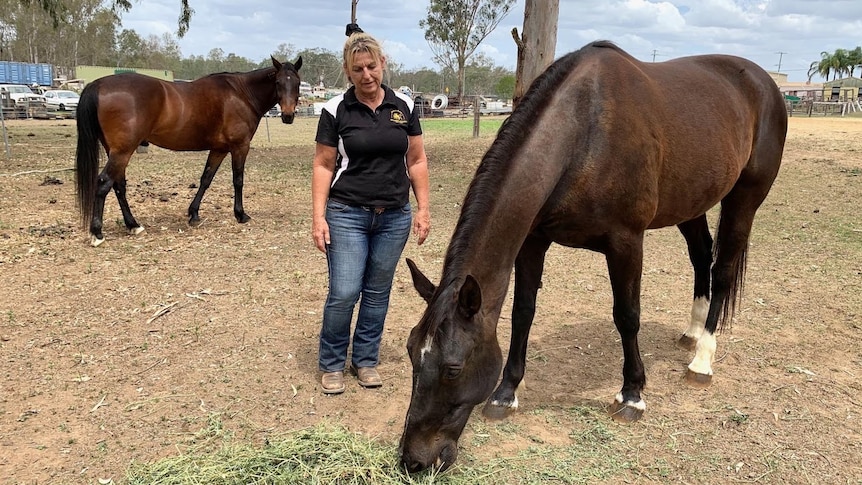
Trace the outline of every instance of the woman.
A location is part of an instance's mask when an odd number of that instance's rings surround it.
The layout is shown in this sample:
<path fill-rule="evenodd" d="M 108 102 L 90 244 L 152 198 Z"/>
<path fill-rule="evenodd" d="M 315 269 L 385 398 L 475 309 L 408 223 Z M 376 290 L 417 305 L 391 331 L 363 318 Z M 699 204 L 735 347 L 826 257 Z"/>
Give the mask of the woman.
<path fill-rule="evenodd" d="M 352 339 L 351 371 L 358 377 L 359 384 L 366 388 L 381 387 L 382 380 L 377 371 L 380 345 L 394 273 L 412 227 L 421 246 L 430 232 L 429 181 L 427 162 L 420 124 L 412 99 L 381 84 L 386 60 L 378 41 L 351 23 L 343 53 L 343 67 L 352 85 L 343 95 L 330 99 L 323 108 L 318 125 L 312 180 L 313 217 L 312 234 L 316 247 L 326 254 L 329 272 L 329 290 L 324 309 L 319 350 L 319 364 L 323 394 L 339 394 L 345 390 L 344 376 L 354 306 L 359 301 L 359 311 Z M 412 214 L 409 193 L 411 185 L 417 203 L 416 214 Z"/>

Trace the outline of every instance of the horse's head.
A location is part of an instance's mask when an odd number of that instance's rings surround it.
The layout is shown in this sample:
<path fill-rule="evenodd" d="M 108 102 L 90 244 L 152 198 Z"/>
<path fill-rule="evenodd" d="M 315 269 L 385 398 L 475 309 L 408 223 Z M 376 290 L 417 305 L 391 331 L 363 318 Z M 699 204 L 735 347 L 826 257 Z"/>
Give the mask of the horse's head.
<path fill-rule="evenodd" d="M 273 66 L 276 70 L 276 91 L 279 105 L 281 112 L 281 118 L 283 123 L 289 124 L 293 123 L 296 108 L 299 101 L 300 91 L 300 77 L 298 72 L 302 65 L 302 57 L 300 56 L 295 63 L 286 62 L 282 63 L 273 57 L 271 57 Z"/>
<path fill-rule="evenodd" d="M 401 460 L 408 472 L 416 472 L 432 466 L 443 471 L 456 461 L 458 450 L 458 440 L 474 407 L 489 397 L 498 378 L 502 361 L 501 351 L 496 339 L 496 322 L 488 322 L 482 309 L 482 297 L 479 284 L 473 276 L 467 275 L 439 289 L 422 274 L 412 261 L 408 260 L 415 288 L 429 305 L 418 325 L 412 329 L 406 346 L 413 368 L 413 385 L 410 403 L 401 440 Z"/>

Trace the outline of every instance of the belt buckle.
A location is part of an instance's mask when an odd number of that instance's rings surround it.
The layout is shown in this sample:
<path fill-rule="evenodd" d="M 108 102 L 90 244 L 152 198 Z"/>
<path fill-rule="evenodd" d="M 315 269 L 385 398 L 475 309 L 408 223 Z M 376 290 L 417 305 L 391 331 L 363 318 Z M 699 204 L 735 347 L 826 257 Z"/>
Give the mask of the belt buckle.
<path fill-rule="evenodd" d="M 386 209 L 383 207 L 377 207 L 375 208 L 374 209 L 374 213 L 378 215 L 382 214 Z"/>

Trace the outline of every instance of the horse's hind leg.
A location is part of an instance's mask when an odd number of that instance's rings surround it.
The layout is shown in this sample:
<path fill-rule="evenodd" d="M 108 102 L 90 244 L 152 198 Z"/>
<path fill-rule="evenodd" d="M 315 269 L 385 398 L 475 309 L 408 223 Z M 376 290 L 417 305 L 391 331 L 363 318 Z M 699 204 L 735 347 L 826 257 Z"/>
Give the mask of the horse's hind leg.
<path fill-rule="evenodd" d="M 127 183 L 125 178 L 124 178 L 115 182 L 113 187 L 122 213 L 125 225 L 130 235 L 137 235 L 144 232 L 145 228 L 136 221 L 132 214 L 126 195 L 126 191 Z"/>
<path fill-rule="evenodd" d="M 737 300 L 742 291 L 750 233 L 756 211 L 766 196 L 771 184 L 771 178 L 768 183 L 756 185 L 747 184 L 743 181 L 738 183 L 722 201 L 721 210 L 715 245 L 715 261 L 712 268 L 712 282 L 711 299 L 703 333 L 697 342 L 694 358 L 688 367 L 685 378 L 686 382 L 697 387 L 706 387 L 711 384 L 713 372 L 712 367 L 716 350 L 715 332 L 731 322 Z"/>
<path fill-rule="evenodd" d="M 693 300 L 691 312 L 691 318 L 689 326 L 677 341 L 677 346 L 686 350 L 694 350 L 697 342 L 703 332 L 710 302 L 710 272 L 712 261 L 712 252 L 713 240 L 710 233 L 706 216 L 705 214 L 695 219 L 679 224 L 678 228 L 686 240 L 689 256 L 694 272 L 694 283 Z"/>
<path fill-rule="evenodd" d="M 640 291 L 643 260 L 643 232 L 613 235 L 606 251 L 606 256 L 613 296 L 613 317 L 615 325 L 620 335 L 624 358 L 623 369 L 623 386 L 609 409 L 611 415 L 616 421 L 629 422 L 638 421 L 645 411 L 645 404 L 641 397 L 641 392 L 645 386 L 646 378 L 637 340 L 640 324 Z"/>
<path fill-rule="evenodd" d="M 90 223 L 91 245 L 95 247 L 104 242 L 103 227 L 104 208 L 107 195 L 113 187 L 126 225 L 130 233 L 137 234 L 143 231 L 142 227 L 137 223 L 132 215 L 126 196 L 126 187 L 125 170 L 132 153 L 126 153 L 119 155 L 115 153 L 109 153 L 106 165 L 98 176 L 97 188 L 94 200 L 93 216 Z"/>
<path fill-rule="evenodd" d="M 215 175 L 222 162 L 227 155 L 227 152 L 218 152 L 214 150 L 209 153 L 200 181 L 200 185 L 196 194 L 188 209 L 189 221 L 189 225 L 196 225 L 200 224 L 199 211 L 204 194 L 210 186 Z"/>
<path fill-rule="evenodd" d="M 518 408 L 516 390 L 524 375 L 528 337 L 535 313 L 537 293 L 540 287 L 545 255 L 551 243 L 548 239 L 529 235 L 523 244 L 515 261 L 514 299 L 512 313 L 512 325 L 511 340 L 507 361 L 504 368 L 502 380 L 487 402 L 483 410 L 485 416 L 492 419 L 502 419 Z"/>

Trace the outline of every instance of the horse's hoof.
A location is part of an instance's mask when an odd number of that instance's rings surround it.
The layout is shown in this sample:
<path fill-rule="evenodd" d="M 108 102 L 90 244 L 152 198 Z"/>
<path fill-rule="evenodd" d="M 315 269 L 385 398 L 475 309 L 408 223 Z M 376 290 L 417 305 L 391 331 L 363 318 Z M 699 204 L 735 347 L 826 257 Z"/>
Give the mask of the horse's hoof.
<path fill-rule="evenodd" d="M 645 410 L 645 406 L 637 406 L 629 404 L 625 404 L 615 400 L 611 404 L 608 411 L 610 416 L 617 422 L 626 423 L 632 423 L 638 421 L 643 415 Z"/>
<path fill-rule="evenodd" d="M 97 247 L 103 243 L 104 241 L 104 237 L 99 237 L 92 235 L 91 236 L 90 243 L 92 247 Z"/>
<path fill-rule="evenodd" d="M 684 334 L 677 340 L 676 345 L 677 347 L 683 350 L 694 351 L 696 347 L 697 339 Z"/>
<path fill-rule="evenodd" d="M 712 375 L 708 374 L 703 374 L 695 372 L 688 368 L 684 377 L 684 381 L 689 385 L 695 388 L 699 388 L 704 389 L 710 387 L 712 380 Z"/>
<path fill-rule="evenodd" d="M 242 224 L 249 222 L 251 219 L 251 217 L 246 214 L 242 214 L 241 216 L 236 217 L 237 221 Z"/>
<path fill-rule="evenodd" d="M 191 217 L 188 222 L 188 226 L 196 227 L 200 225 L 201 221 L 199 217 Z"/>
<path fill-rule="evenodd" d="M 138 235 L 144 232 L 146 229 L 142 226 L 135 226 L 137 227 L 130 228 L 128 231 L 129 235 Z"/>
<path fill-rule="evenodd" d="M 506 406 L 497 401 L 488 401 L 483 408 L 482 415 L 488 419 L 497 421 L 505 419 L 517 410 L 517 397 L 515 401 L 512 405 Z"/>

